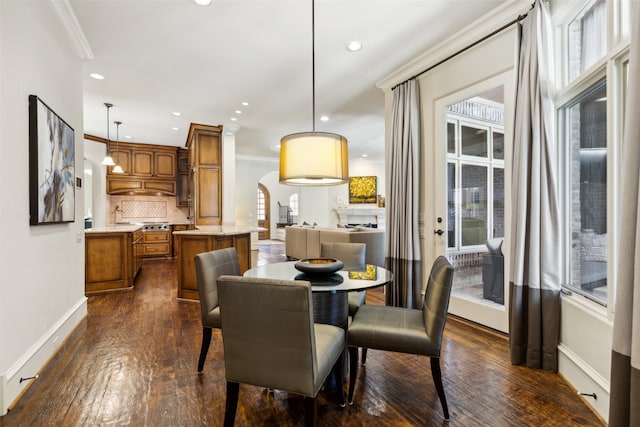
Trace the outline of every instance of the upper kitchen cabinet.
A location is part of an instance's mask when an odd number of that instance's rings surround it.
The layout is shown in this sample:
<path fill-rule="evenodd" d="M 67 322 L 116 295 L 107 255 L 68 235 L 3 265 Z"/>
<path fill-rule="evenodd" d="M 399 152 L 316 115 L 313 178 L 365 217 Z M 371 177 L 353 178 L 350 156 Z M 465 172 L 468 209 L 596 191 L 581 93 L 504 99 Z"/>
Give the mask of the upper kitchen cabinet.
<path fill-rule="evenodd" d="M 195 225 L 218 225 L 222 223 L 222 126 L 215 126 L 196 124 L 191 123 L 186 145 L 189 150 L 189 161 L 192 176 L 189 180 L 189 192 L 192 196 Z"/>
<path fill-rule="evenodd" d="M 177 149 L 174 147 L 146 144 L 125 143 L 119 142 L 116 157 L 121 158 L 119 163 L 124 169 L 124 174 L 114 174 L 111 167 L 107 171 L 107 194 L 129 194 L 129 193 L 176 195 L 176 179 Z M 111 144 L 110 151 L 115 153 L 115 147 Z"/>
<path fill-rule="evenodd" d="M 133 158 L 132 165 L 132 175 L 143 177 L 170 178 L 176 179 L 176 148 L 169 150 L 145 149 L 134 149 L 132 153 Z"/>
<path fill-rule="evenodd" d="M 112 170 L 114 166 L 107 166 L 107 175 L 119 176 L 126 175 L 131 175 L 131 150 L 127 148 L 123 148 L 123 143 L 118 143 L 118 150 L 114 152 L 114 147 L 113 142 L 110 146 L 109 150 L 115 162 L 123 168 L 124 173 L 120 174 L 113 174 Z"/>

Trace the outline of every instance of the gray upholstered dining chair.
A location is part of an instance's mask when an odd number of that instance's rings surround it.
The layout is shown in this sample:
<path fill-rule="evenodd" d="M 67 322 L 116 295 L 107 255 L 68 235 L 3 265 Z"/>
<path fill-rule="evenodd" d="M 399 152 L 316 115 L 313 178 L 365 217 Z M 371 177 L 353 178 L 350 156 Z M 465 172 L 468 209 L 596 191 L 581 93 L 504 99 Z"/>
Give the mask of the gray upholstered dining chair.
<path fill-rule="evenodd" d="M 352 404 L 357 371 L 357 347 L 429 356 L 433 379 L 443 410 L 445 420 L 449 420 L 449 413 L 443 386 L 440 365 L 440 356 L 442 339 L 449 303 L 453 278 L 453 268 L 444 256 L 439 256 L 433 264 L 425 291 L 422 310 L 386 306 L 366 305 L 359 309 L 348 330 L 348 338 L 350 357 L 349 403 Z"/>
<path fill-rule="evenodd" d="M 359 271 L 364 271 L 366 267 L 366 243 L 349 243 L 327 242 L 322 242 L 320 256 L 338 259 L 344 263 L 344 270 Z M 366 291 L 361 291 L 357 292 L 348 292 L 349 317 L 353 317 L 361 306 L 366 303 Z M 366 362 L 367 349 L 363 347 L 361 363 L 364 365 Z"/>
<path fill-rule="evenodd" d="M 198 373 L 202 373 L 212 336 L 212 328 L 221 328 L 218 298 L 217 281 L 218 277 L 224 274 L 231 275 L 239 275 L 240 272 L 236 248 L 229 248 L 200 253 L 194 257 L 202 318 L 203 334 L 201 349 L 198 364 Z"/>
<path fill-rule="evenodd" d="M 329 374 L 333 371 L 340 405 L 345 406 L 342 375 L 343 355 L 346 350 L 346 334 L 343 328 L 325 324 L 314 324 L 311 285 L 308 281 L 267 279 L 230 276 L 220 276 L 218 284 L 227 387 L 224 426 L 233 426 L 237 407 L 240 383 L 280 390 L 308 397 L 306 405 L 306 425 L 315 425 L 317 412 L 316 396 Z"/>

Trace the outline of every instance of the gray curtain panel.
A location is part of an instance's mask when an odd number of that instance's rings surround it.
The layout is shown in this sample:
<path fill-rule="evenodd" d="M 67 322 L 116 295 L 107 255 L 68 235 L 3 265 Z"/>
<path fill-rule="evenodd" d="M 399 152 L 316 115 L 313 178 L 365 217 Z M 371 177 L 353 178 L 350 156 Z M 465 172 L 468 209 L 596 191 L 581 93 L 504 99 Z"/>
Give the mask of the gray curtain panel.
<path fill-rule="evenodd" d="M 416 79 L 412 79 L 394 88 L 390 145 L 387 151 L 387 225 L 387 256 L 384 264 L 394 275 L 394 280 L 386 292 L 386 305 L 412 308 L 421 308 L 421 259 L 418 226 L 419 198 L 418 200 L 419 176 L 420 115 L 419 110 L 419 85 Z"/>
<path fill-rule="evenodd" d="M 616 260 L 618 272 L 614 317 L 610 388 L 609 425 L 613 427 L 624 426 L 640 427 L 640 229 L 638 225 L 640 212 L 640 124 L 639 120 L 640 114 L 640 4 L 633 2 L 632 27 L 630 50 L 626 111 L 622 163 L 622 193 L 625 199 L 620 205 L 621 210 L 619 255 Z"/>
<path fill-rule="evenodd" d="M 547 4 L 537 1 L 535 6 L 522 22 L 516 100 L 512 181 L 512 221 L 511 236 L 509 320 L 511 359 L 513 364 L 525 364 L 529 367 L 557 372 L 557 347 L 559 336 L 560 308 L 560 283 L 559 218 L 554 166 L 555 150 L 553 145 L 552 108 L 547 90 L 547 74 L 551 64 L 546 56 L 551 50 L 546 48 L 551 33 L 548 29 L 548 17 Z"/>

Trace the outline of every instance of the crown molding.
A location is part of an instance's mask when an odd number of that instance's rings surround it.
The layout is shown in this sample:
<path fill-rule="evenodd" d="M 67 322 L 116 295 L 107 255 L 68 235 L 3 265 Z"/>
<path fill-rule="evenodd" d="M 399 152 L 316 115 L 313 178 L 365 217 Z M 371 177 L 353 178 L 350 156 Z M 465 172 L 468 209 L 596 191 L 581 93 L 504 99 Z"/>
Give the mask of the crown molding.
<path fill-rule="evenodd" d="M 68 0 L 50 0 L 51 6 L 59 22 L 68 36 L 79 58 L 83 60 L 94 59 L 95 57 L 87 39 Z"/>

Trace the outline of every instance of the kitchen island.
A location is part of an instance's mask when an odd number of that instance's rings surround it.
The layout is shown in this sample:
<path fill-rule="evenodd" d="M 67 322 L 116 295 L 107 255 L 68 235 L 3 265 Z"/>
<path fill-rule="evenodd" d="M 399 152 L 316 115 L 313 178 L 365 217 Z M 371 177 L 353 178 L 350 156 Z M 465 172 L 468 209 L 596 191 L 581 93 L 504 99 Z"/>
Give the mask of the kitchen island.
<path fill-rule="evenodd" d="M 261 228 L 255 227 L 224 225 L 198 225 L 195 230 L 175 231 L 173 234 L 177 242 L 178 282 L 177 298 L 191 300 L 199 300 L 194 258 L 197 254 L 213 250 L 235 247 L 238 255 L 240 274 L 242 274 L 251 267 L 251 232 L 258 232 Z"/>
<path fill-rule="evenodd" d="M 129 289 L 133 287 L 135 277 L 140 269 L 142 258 L 142 224 L 114 224 L 85 230 L 85 294 L 107 291 Z"/>

